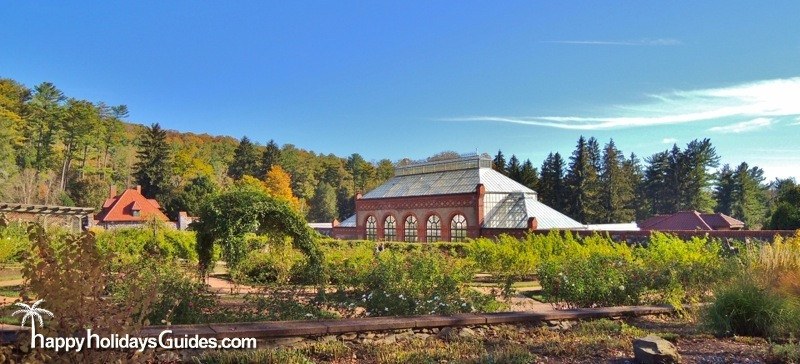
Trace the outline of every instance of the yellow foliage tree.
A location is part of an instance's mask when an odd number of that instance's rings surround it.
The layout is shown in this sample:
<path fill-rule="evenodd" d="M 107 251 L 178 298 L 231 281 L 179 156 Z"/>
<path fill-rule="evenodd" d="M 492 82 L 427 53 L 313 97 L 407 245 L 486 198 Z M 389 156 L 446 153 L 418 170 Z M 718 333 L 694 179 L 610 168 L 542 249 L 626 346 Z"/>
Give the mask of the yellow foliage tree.
<path fill-rule="evenodd" d="M 296 197 L 295 197 L 291 188 L 291 176 L 282 168 L 278 165 L 273 165 L 266 175 L 264 184 L 267 191 L 273 197 L 287 201 L 292 206 L 298 210 L 301 210 L 301 201 Z"/>

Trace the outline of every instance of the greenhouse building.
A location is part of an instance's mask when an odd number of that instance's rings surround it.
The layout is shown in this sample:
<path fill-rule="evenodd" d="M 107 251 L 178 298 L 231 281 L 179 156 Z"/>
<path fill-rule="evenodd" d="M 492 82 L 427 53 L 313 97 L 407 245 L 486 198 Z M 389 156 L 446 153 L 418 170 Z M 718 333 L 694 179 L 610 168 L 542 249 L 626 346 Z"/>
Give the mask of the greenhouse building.
<path fill-rule="evenodd" d="M 340 223 L 333 222 L 332 236 L 341 239 L 359 239 L 416 242 L 455 241 L 482 236 L 493 237 L 503 233 L 518 236 L 534 230 L 567 230 L 586 229 L 584 225 L 538 201 L 536 192 L 492 169 L 492 161 L 488 155 L 471 154 L 451 159 L 414 163 L 396 168 L 394 177 L 366 194 L 356 196 L 354 215 Z"/>

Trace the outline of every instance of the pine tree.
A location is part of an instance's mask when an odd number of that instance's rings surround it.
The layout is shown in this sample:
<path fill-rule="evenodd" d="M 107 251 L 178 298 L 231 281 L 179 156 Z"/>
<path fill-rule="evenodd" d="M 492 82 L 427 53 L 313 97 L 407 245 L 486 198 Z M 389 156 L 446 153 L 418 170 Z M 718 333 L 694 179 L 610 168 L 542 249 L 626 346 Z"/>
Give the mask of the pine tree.
<path fill-rule="evenodd" d="M 732 216 L 741 219 L 745 224 L 748 229 L 760 228 L 764 221 L 764 217 L 766 212 L 766 188 L 762 184 L 765 179 L 763 170 L 757 167 L 750 168 L 747 163 L 742 162 L 733 173 L 732 178 L 734 182 L 731 209 Z"/>
<path fill-rule="evenodd" d="M 137 161 L 134 167 L 134 176 L 136 181 L 142 188 L 142 193 L 145 197 L 152 198 L 156 198 L 161 197 L 168 189 L 169 176 L 171 175 L 171 153 L 170 148 L 166 141 L 167 133 L 156 123 L 145 129 L 140 136 L 137 144 L 138 148 L 137 153 Z"/>
<path fill-rule="evenodd" d="M 538 172 L 536 168 L 534 168 L 529 158 L 523 163 L 520 174 L 520 178 L 518 182 L 535 191 L 538 191 L 539 187 L 539 181 Z"/>
<path fill-rule="evenodd" d="M 26 136 L 27 151 L 31 151 L 33 155 L 21 155 L 22 167 L 30 166 L 36 169 L 37 174 L 51 166 L 55 157 L 54 148 L 61 125 L 64 112 L 63 104 L 67 97 L 51 83 L 45 82 L 36 86 L 31 101 L 27 104 L 26 123 L 22 134 Z"/>
<path fill-rule="evenodd" d="M 330 185 L 326 183 L 320 183 L 315 192 L 315 196 L 311 199 L 308 218 L 310 221 L 319 222 L 330 222 L 337 217 L 337 198 L 335 189 Z"/>
<path fill-rule="evenodd" d="M 515 155 L 512 155 L 508 163 L 505 168 L 506 175 L 513 180 L 517 182 L 521 182 L 521 166 L 519 161 Z"/>
<path fill-rule="evenodd" d="M 262 179 L 266 178 L 267 174 L 272 167 L 272 166 L 280 163 L 281 153 L 281 149 L 274 140 L 270 140 L 267 144 L 262 154 L 260 164 L 259 166 L 260 170 L 259 177 Z"/>
<path fill-rule="evenodd" d="M 717 203 L 716 207 L 716 211 L 724 214 L 733 216 L 732 210 L 733 204 L 733 198 L 735 186 L 734 171 L 731 169 L 729 164 L 725 164 L 717 173 L 717 180 L 714 195 Z"/>
<path fill-rule="evenodd" d="M 505 175 L 507 175 L 506 166 L 506 161 L 504 156 L 501 150 L 498 150 L 498 152 L 495 157 L 494 156 L 492 167 L 493 165 L 493 169 Z"/>
<path fill-rule="evenodd" d="M 565 177 L 565 184 L 567 192 L 567 214 L 581 222 L 590 223 L 597 221 L 599 213 L 598 188 L 598 180 L 597 171 L 590 158 L 591 158 L 589 147 L 585 138 L 581 136 L 571 157 L 569 168 Z"/>
<path fill-rule="evenodd" d="M 549 153 L 542 165 L 541 170 L 541 177 L 539 181 L 539 188 L 537 189 L 538 199 L 543 203 L 561 212 L 566 212 L 566 191 L 564 183 L 564 172 L 565 163 L 559 153 Z"/>
<path fill-rule="evenodd" d="M 247 136 L 244 136 L 235 150 L 234 153 L 233 159 L 228 168 L 228 176 L 236 180 L 240 179 L 245 175 L 254 176 L 258 176 L 259 168 L 259 159 L 258 152 L 255 145 L 251 142 Z"/>
<path fill-rule="evenodd" d="M 644 174 L 639 158 L 632 152 L 630 156 L 623 164 L 623 171 L 628 182 L 634 193 L 634 198 L 629 203 L 628 208 L 634 211 L 634 216 L 636 220 L 641 220 L 650 216 L 650 207 L 645 196 L 644 181 Z"/>
<path fill-rule="evenodd" d="M 631 207 L 631 202 L 634 198 L 634 188 L 630 176 L 626 175 L 624 155 L 616 148 L 613 138 L 604 148 L 601 164 L 600 186 L 599 197 L 600 203 L 599 222 L 608 223 L 616 223 L 633 221 L 635 217 L 635 211 Z"/>

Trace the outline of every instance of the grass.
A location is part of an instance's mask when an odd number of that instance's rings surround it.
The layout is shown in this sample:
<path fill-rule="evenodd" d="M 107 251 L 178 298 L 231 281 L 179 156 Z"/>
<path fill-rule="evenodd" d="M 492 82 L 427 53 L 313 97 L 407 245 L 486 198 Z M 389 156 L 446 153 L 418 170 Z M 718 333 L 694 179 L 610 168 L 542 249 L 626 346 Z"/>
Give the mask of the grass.
<path fill-rule="evenodd" d="M 18 285 L 13 285 L 15 286 L 0 286 L 0 296 L 11 297 L 19 297 L 22 286 Z"/>
<path fill-rule="evenodd" d="M 5 281 L 10 281 L 22 279 L 21 266 L 16 264 L 11 264 L 7 265 L 0 265 L 0 284 Z"/>

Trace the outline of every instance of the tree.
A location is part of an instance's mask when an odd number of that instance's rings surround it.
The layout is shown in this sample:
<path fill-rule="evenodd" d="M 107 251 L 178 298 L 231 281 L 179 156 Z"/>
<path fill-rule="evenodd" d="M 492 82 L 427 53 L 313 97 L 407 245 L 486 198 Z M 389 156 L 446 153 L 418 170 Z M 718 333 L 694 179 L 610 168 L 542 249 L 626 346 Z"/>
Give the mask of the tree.
<path fill-rule="evenodd" d="M 300 200 L 294 196 L 291 186 L 291 176 L 278 165 L 274 165 L 267 174 L 264 184 L 269 195 L 275 198 L 285 201 L 296 209 L 300 210 L 301 206 Z"/>
<path fill-rule="evenodd" d="M 134 167 L 134 176 L 137 184 L 141 185 L 143 195 L 148 198 L 155 198 L 159 197 L 168 190 L 168 185 L 171 168 L 171 152 L 166 140 L 167 136 L 166 131 L 162 129 L 158 123 L 146 128 L 140 135 L 137 144 L 137 161 Z"/>
<path fill-rule="evenodd" d="M 601 209 L 599 211 L 599 222 L 606 223 L 613 223 L 634 221 L 635 216 L 635 212 L 631 205 L 634 198 L 635 186 L 631 178 L 625 168 L 625 160 L 622 152 L 617 149 L 612 138 L 604 148 L 601 162 L 601 166 L 599 200 Z"/>
<path fill-rule="evenodd" d="M 228 167 L 228 176 L 236 180 L 240 179 L 245 175 L 258 176 L 259 164 L 259 157 L 255 145 L 251 142 L 247 136 L 244 136 L 237 147 L 234 152 L 233 160 Z"/>
<path fill-rule="evenodd" d="M 503 174 L 507 174 L 506 169 L 506 161 L 504 156 L 501 150 L 498 150 L 498 152 L 495 157 L 494 156 L 492 167 L 493 165 L 493 169 Z"/>
<path fill-rule="evenodd" d="M 91 102 L 83 100 L 68 99 L 61 128 L 63 135 L 63 143 L 65 147 L 61 173 L 61 179 L 60 186 L 62 190 L 66 190 L 66 181 L 76 152 L 82 149 L 87 150 L 90 145 L 97 142 L 96 135 L 92 135 L 100 128 L 100 116 L 97 109 Z M 86 157 L 86 152 L 84 152 L 84 162 Z"/>
<path fill-rule="evenodd" d="M 779 180 L 773 183 L 772 187 L 775 198 L 773 203 L 774 207 L 769 220 L 768 228 L 779 230 L 791 230 L 800 229 L 800 186 L 796 184 L 793 179 L 787 179 L 785 180 Z"/>
<path fill-rule="evenodd" d="M 355 214 L 355 197 L 352 190 L 351 190 L 345 185 L 340 185 L 336 192 L 337 194 L 337 208 L 338 218 L 342 221 L 346 219 Z"/>
<path fill-rule="evenodd" d="M 330 222 L 337 217 L 337 201 L 336 190 L 330 185 L 326 183 L 320 183 L 317 188 L 315 194 L 310 203 L 310 210 L 308 216 L 308 220 L 316 222 Z"/>
<path fill-rule="evenodd" d="M 765 178 L 761 169 L 757 167 L 750 168 L 747 164 L 743 162 L 730 174 L 731 190 L 729 196 L 729 201 L 721 201 L 724 203 L 729 203 L 729 211 L 732 216 L 742 220 L 748 229 L 760 228 L 764 221 L 766 210 L 766 187 L 762 185 Z"/>
<path fill-rule="evenodd" d="M 281 150 L 275 141 L 271 139 L 267 144 L 261 156 L 260 171 L 259 177 L 263 179 L 266 178 L 266 175 L 275 164 L 279 164 L 281 157 Z"/>
<path fill-rule="evenodd" d="M 542 165 L 541 170 L 541 177 L 539 182 L 538 197 L 543 203 L 559 211 L 566 212 L 566 190 L 563 179 L 565 163 L 560 154 L 556 153 L 549 153 Z"/>
<path fill-rule="evenodd" d="M 731 169 L 729 164 L 725 164 L 717 173 L 717 178 L 714 196 L 717 202 L 716 211 L 728 215 L 733 215 L 732 209 L 733 205 L 735 184 L 734 171 Z"/>
<path fill-rule="evenodd" d="M 639 158 L 632 152 L 630 156 L 623 164 L 623 172 L 629 184 L 633 188 L 634 198 L 629 203 L 628 208 L 634 211 L 636 221 L 649 217 L 650 208 L 647 200 L 645 196 L 644 183 L 644 173 Z"/>
<path fill-rule="evenodd" d="M 675 144 L 671 150 L 654 154 L 647 160 L 649 165 L 645 171 L 645 186 L 647 197 L 654 214 L 669 214 L 684 210 L 696 210 L 704 212 L 711 212 L 715 204 L 711 187 L 714 176 L 709 169 L 719 166 L 719 158 L 709 139 L 695 140 L 687 144 L 686 150 L 682 150 Z"/>
<path fill-rule="evenodd" d="M 668 200 L 672 192 L 669 183 L 668 176 L 670 168 L 669 153 L 665 151 L 657 153 L 646 159 L 648 165 L 645 170 L 643 188 L 645 192 L 647 203 L 650 207 L 650 214 L 665 214 L 674 213 L 674 205 L 670 204 Z"/>
<path fill-rule="evenodd" d="M 598 220 L 599 211 L 597 171 L 591 160 L 590 150 L 585 138 L 581 136 L 571 157 L 569 168 L 565 177 L 565 184 L 567 192 L 567 210 L 568 214 L 582 222 L 590 223 Z"/>
<path fill-rule="evenodd" d="M 530 159 L 526 159 L 522 166 L 520 173 L 520 179 L 518 182 L 535 191 L 537 191 L 539 187 L 539 181 L 538 172 L 536 168 L 531 163 Z"/>
<path fill-rule="evenodd" d="M 505 171 L 508 177 L 518 182 L 521 182 L 521 166 L 519 161 L 515 155 L 512 155 L 508 163 L 505 168 Z"/>
<path fill-rule="evenodd" d="M 178 212 L 183 211 L 187 212 L 191 216 L 197 216 L 203 203 L 218 192 L 219 189 L 212 179 L 206 175 L 200 175 L 190 180 L 177 195 L 175 203 L 169 212 L 173 215 Z"/>
<path fill-rule="evenodd" d="M 354 153 L 346 160 L 346 167 L 353 177 L 353 191 L 366 192 L 365 188 L 370 178 L 370 169 L 368 164 L 360 154 Z"/>
<path fill-rule="evenodd" d="M 22 167 L 32 166 L 38 173 L 48 168 L 52 165 L 55 155 L 53 148 L 60 128 L 63 115 L 63 103 L 66 99 L 63 93 L 51 83 L 45 82 L 35 86 L 33 97 L 28 105 L 27 122 L 23 133 L 26 137 L 27 150 L 33 151 L 33 155 L 26 155 L 22 157 Z"/>

